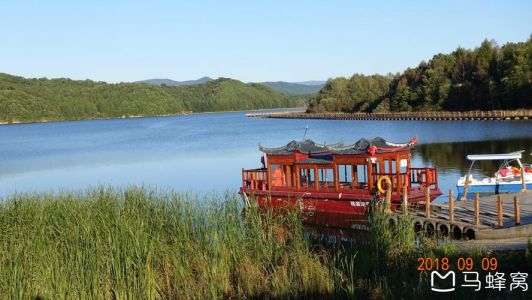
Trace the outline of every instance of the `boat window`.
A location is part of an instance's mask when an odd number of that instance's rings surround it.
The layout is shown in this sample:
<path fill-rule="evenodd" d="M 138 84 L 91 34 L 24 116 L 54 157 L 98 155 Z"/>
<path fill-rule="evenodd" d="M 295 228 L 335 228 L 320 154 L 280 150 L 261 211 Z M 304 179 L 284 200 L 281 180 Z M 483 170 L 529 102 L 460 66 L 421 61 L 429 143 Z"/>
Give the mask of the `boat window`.
<path fill-rule="evenodd" d="M 352 186 L 353 180 L 353 166 L 351 165 L 337 165 L 337 171 L 338 175 L 339 187 L 341 189 L 351 189 L 354 187 Z"/>
<path fill-rule="evenodd" d="M 299 184 L 300 188 L 308 189 L 309 188 L 314 188 L 315 178 L 315 174 L 314 169 L 308 168 L 300 168 L 299 171 Z"/>
<path fill-rule="evenodd" d="M 373 165 L 372 163 L 373 172 L 376 173 L 380 173 L 381 171 L 380 164 L 374 163 Z"/>
<path fill-rule="evenodd" d="M 320 189 L 334 189 L 334 176 L 333 169 L 327 168 L 319 168 L 318 171 L 319 181 L 319 185 Z"/>
<path fill-rule="evenodd" d="M 388 159 L 384 161 L 384 173 L 391 174 L 396 172 L 396 160 L 394 159 Z"/>
<path fill-rule="evenodd" d="M 270 175 L 271 183 L 272 187 L 280 187 L 284 186 L 286 181 L 285 176 L 283 170 L 283 166 L 279 164 L 271 164 L 270 167 Z"/>
<path fill-rule="evenodd" d="M 406 159 L 400 159 L 400 172 L 402 173 L 406 173 L 407 171 L 408 164 L 408 160 Z"/>
<path fill-rule="evenodd" d="M 368 180 L 367 179 L 367 165 L 337 165 L 338 176 L 339 188 L 342 189 L 366 189 Z"/>
<path fill-rule="evenodd" d="M 354 176 L 356 180 L 355 185 L 356 183 L 355 188 L 363 189 L 367 187 L 368 180 L 367 179 L 367 166 L 365 165 L 356 165 L 356 169 L 355 167 L 356 172 L 355 176 Z"/>

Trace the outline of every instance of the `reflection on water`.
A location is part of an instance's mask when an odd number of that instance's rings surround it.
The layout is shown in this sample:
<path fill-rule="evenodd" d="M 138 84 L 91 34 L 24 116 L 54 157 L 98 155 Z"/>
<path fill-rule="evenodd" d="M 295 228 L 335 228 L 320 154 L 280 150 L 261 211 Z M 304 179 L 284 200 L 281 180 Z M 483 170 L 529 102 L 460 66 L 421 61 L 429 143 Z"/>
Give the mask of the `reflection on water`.
<path fill-rule="evenodd" d="M 470 164 L 465 160 L 466 154 L 508 152 L 519 150 L 528 150 L 524 161 L 529 162 L 532 142 L 532 121 L 498 122 L 494 121 L 375 121 L 315 120 L 293 120 L 246 118 L 242 112 L 165 117 L 30 124 L 0 127 L 0 197 L 18 192 L 55 191 L 66 189 L 81 189 L 98 185 L 144 185 L 181 191 L 210 192 L 236 191 L 241 184 L 241 169 L 260 167 L 259 143 L 272 147 L 283 145 L 294 139 L 301 140 L 308 125 L 307 137 L 321 143 L 331 143 L 342 140 L 346 143 L 352 143 L 361 138 L 371 138 L 379 136 L 394 142 L 404 142 L 417 135 L 420 142 L 413 154 L 413 166 L 426 164 L 439 167 L 440 186 L 444 194 L 455 187 L 456 179 L 466 171 Z M 487 161 L 476 166 L 485 170 L 485 175 L 492 174 L 497 167 Z"/>
<path fill-rule="evenodd" d="M 465 160 L 465 155 L 474 154 L 486 154 L 507 153 L 524 150 L 522 162 L 530 162 L 530 152 L 532 148 L 532 139 L 528 138 L 515 138 L 506 140 L 493 140 L 469 142 L 438 143 L 421 145 L 417 147 L 414 153 L 420 156 L 423 163 L 428 164 L 437 165 L 440 169 L 450 171 L 454 170 L 459 171 L 470 168 L 470 161 Z M 501 161 L 479 161 L 475 163 L 475 170 L 486 175 L 493 174 L 499 167 Z"/>

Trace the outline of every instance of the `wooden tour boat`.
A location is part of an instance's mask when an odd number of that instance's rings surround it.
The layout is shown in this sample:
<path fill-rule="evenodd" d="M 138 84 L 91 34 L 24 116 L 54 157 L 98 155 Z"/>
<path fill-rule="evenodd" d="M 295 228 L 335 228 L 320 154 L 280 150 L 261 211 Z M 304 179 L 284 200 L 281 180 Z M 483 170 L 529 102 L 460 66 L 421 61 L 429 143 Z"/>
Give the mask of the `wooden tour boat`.
<path fill-rule="evenodd" d="M 441 195 L 438 185 L 437 169 L 427 167 L 417 168 L 411 167 L 411 150 L 417 142 L 415 138 L 404 144 L 391 143 L 381 138 L 375 138 L 371 140 L 362 139 L 352 145 L 334 144 L 317 144 L 311 140 L 293 141 L 282 147 L 274 148 L 258 147 L 262 153 L 262 168 L 242 170 L 242 186 L 239 191 L 245 200 L 253 199 L 263 208 L 295 207 L 301 209 L 305 223 L 346 228 L 355 228 L 365 221 L 365 213 L 370 201 L 383 198 L 387 189 L 391 187 L 391 209 L 394 210 L 400 205 L 405 185 L 409 203 L 423 202 L 428 188 L 431 201 Z"/>

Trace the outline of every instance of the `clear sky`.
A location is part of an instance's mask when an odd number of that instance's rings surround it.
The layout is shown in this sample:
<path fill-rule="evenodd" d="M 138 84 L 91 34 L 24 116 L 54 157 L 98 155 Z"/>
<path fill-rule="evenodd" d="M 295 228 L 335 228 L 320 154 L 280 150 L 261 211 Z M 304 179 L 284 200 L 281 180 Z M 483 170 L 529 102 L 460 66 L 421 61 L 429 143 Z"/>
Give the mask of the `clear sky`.
<path fill-rule="evenodd" d="M 115 82 L 159 78 L 182 80 L 195 79 L 203 76 L 235 78 L 244 81 L 289 81 L 324 80 L 330 77 L 349 76 L 355 73 L 373 74 L 377 73 L 398 72 L 431 58 L 434 54 L 452 52 L 458 45 L 467 48 L 477 47 L 484 38 L 494 39 L 501 45 L 507 42 L 526 41 L 532 32 L 532 1 L 349 1 L 193 1 L 96 1 L 1 1 L 0 6 L 0 72 L 29 77 L 64 77 Z"/>

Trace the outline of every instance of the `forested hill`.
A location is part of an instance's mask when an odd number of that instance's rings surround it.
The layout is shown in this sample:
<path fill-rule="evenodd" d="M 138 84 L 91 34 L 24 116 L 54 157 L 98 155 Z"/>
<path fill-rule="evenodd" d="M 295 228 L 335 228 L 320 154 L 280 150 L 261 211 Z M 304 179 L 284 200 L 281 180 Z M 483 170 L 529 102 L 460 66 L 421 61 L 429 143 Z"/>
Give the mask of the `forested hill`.
<path fill-rule="evenodd" d="M 103 118 L 115 118 L 135 116 L 150 116 L 212 111 L 244 110 L 301 106 L 303 104 L 300 99 L 290 98 L 279 92 L 259 84 L 245 84 L 239 81 L 223 78 L 196 85 L 186 86 L 157 86 L 149 84 L 129 83 L 110 84 L 103 82 L 87 81 L 79 81 L 67 79 L 27 79 L 0 73 L 0 123 L 25 122 L 55 120 L 73 120 Z"/>
<path fill-rule="evenodd" d="M 341 77 L 328 80 L 323 89 L 318 94 L 315 100 L 310 102 L 308 110 L 312 112 L 333 111 L 353 112 L 354 111 L 372 111 L 380 103 L 387 92 L 392 79 L 391 75 L 386 76 L 376 75 L 367 76 L 359 74 L 355 74 L 349 79 Z"/>
<path fill-rule="evenodd" d="M 527 42 L 515 43 L 508 43 L 500 47 L 493 41 L 484 40 L 478 48 L 471 50 L 460 48 L 449 54 L 437 54 L 427 62 L 421 62 L 418 67 L 406 70 L 401 74 L 385 76 L 376 75 L 366 76 L 356 74 L 349 79 L 341 78 L 329 80 L 313 102 L 309 106 L 309 112 L 332 111 L 357 112 L 408 111 L 436 111 L 447 110 L 452 111 L 532 108 L 532 37 Z"/>

